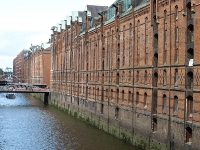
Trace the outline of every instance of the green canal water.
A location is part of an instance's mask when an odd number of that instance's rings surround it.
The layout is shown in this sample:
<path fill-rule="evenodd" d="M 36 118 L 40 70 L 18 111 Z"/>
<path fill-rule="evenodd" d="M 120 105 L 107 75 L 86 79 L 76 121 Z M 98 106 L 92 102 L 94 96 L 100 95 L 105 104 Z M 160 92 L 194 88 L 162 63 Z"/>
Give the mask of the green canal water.
<path fill-rule="evenodd" d="M 6 99 L 4 92 L 0 96 L 0 150 L 138 150 L 131 145 L 120 140 L 98 129 L 67 114 L 51 106 L 47 106 L 43 105 L 43 102 L 29 96 L 21 94 L 17 94 L 15 99 Z"/>

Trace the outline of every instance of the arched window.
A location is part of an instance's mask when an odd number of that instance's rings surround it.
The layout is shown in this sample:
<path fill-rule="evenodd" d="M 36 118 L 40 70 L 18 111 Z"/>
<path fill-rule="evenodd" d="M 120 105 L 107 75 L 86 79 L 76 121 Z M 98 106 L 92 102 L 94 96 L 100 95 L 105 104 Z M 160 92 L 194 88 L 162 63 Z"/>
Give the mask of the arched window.
<path fill-rule="evenodd" d="M 190 24 L 187 29 L 187 43 L 191 43 L 194 42 L 194 29 L 193 25 Z"/>
<path fill-rule="evenodd" d="M 97 99 L 98 99 L 100 95 L 99 94 L 99 88 L 97 88 Z"/>
<path fill-rule="evenodd" d="M 193 73 L 191 71 L 187 73 L 187 81 L 188 79 L 187 83 L 187 87 L 188 89 L 192 89 L 193 85 Z"/>
<path fill-rule="evenodd" d="M 193 16 L 191 10 L 191 3 L 190 1 L 187 5 L 187 20 L 189 20 L 193 19 Z"/>
<path fill-rule="evenodd" d="M 158 81 L 158 76 L 157 72 L 155 73 L 154 73 L 153 86 L 156 87 L 157 87 Z"/>
<path fill-rule="evenodd" d="M 136 92 L 136 106 L 140 105 L 139 104 L 139 92 Z"/>
<path fill-rule="evenodd" d="M 108 89 L 106 89 L 106 91 L 105 98 L 108 99 Z"/>
<path fill-rule="evenodd" d="M 178 113 L 178 97 L 176 96 L 174 96 L 174 115 L 177 115 Z"/>
<path fill-rule="evenodd" d="M 188 126 L 185 130 L 185 143 L 191 143 L 192 139 L 192 129 L 189 127 Z"/>
<path fill-rule="evenodd" d="M 103 114 L 104 106 L 104 104 L 101 104 L 101 114 Z"/>
<path fill-rule="evenodd" d="M 116 94 L 117 98 L 116 96 L 117 103 L 118 105 L 119 101 L 119 89 L 117 89 L 117 96 Z"/>
<path fill-rule="evenodd" d="M 115 117 L 118 118 L 119 114 L 119 108 L 117 106 L 115 109 Z"/>
<path fill-rule="evenodd" d="M 175 20 L 178 20 L 178 6 L 176 4 L 175 9 Z"/>
<path fill-rule="evenodd" d="M 193 110 L 193 97 L 192 96 L 188 96 L 187 99 L 187 111 L 186 109 L 187 113 L 187 120 L 190 120 L 191 116 L 192 118 Z"/>
<path fill-rule="evenodd" d="M 157 120 L 158 119 L 154 118 L 152 120 L 152 131 L 155 132 L 157 131 Z"/>
<path fill-rule="evenodd" d="M 164 23 L 167 23 L 167 11 L 165 9 L 164 14 Z"/>
<path fill-rule="evenodd" d="M 167 98 L 165 94 L 163 96 L 163 113 L 166 113 L 166 100 Z"/>
<path fill-rule="evenodd" d="M 119 84 L 119 73 L 117 73 L 116 85 L 117 84 Z"/>
<path fill-rule="evenodd" d="M 122 90 L 122 103 L 124 103 L 124 90 Z"/>
<path fill-rule="evenodd" d="M 147 107 L 147 93 L 145 91 L 144 96 L 144 109 L 148 108 Z"/>
<path fill-rule="evenodd" d="M 194 50 L 191 48 L 187 50 L 187 59 L 188 63 L 187 61 L 188 65 L 189 66 L 193 66 L 194 54 Z"/>
<path fill-rule="evenodd" d="M 158 54 L 156 53 L 154 54 L 153 67 L 156 68 L 158 67 Z"/>
<path fill-rule="evenodd" d="M 131 97 L 132 99 L 131 95 L 131 91 L 129 91 L 128 94 L 128 105 L 131 101 Z"/>
<path fill-rule="evenodd" d="M 154 37 L 154 49 L 158 49 L 158 34 L 155 34 Z"/>

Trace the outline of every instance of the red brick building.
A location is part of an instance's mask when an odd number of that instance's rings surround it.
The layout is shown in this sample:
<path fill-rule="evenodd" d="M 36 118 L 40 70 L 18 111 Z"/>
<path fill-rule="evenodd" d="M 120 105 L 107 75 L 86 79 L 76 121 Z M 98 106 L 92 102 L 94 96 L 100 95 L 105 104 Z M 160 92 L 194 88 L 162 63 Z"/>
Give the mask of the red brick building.
<path fill-rule="evenodd" d="M 28 50 L 22 50 L 13 61 L 13 73 L 14 77 L 13 78 L 13 82 L 17 83 L 19 82 L 23 83 L 25 82 L 24 77 L 24 54 L 28 52 Z"/>
<path fill-rule="evenodd" d="M 116 1 L 109 7 L 87 5 L 85 11 L 81 12 L 73 12 L 72 17 L 68 17 L 56 26 L 52 28 L 53 32 L 51 36 L 52 64 L 51 75 L 52 103 L 64 108 L 103 130 L 142 148 L 147 149 L 199 149 L 200 131 L 200 107 L 199 103 L 200 89 L 199 74 L 200 64 L 198 60 L 200 56 L 198 49 L 200 37 L 200 0 L 191 1 L 189 0 L 149 0 L 137 1 L 124 0 L 120 1 Z"/>
<path fill-rule="evenodd" d="M 37 84 L 45 84 L 48 86 L 50 86 L 50 76 L 51 60 L 51 56 L 50 43 L 46 43 L 39 46 L 32 46 L 30 47 L 30 51 L 25 54 L 24 57 L 25 62 L 24 64 L 25 80 L 28 82 L 26 83 Z"/>

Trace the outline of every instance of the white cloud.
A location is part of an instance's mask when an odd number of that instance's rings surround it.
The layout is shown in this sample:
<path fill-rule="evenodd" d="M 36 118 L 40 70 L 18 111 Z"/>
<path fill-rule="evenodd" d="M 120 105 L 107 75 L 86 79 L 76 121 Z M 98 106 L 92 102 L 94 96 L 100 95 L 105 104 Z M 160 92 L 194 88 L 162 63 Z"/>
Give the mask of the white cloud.
<path fill-rule="evenodd" d="M 0 69 L 1 67 L 4 71 L 6 67 L 14 68 L 13 67 L 13 59 L 16 57 L 10 56 L 4 56 L 0 55 Z"/>
<path fill-rule="evenodd" d="M 61 0 L 57 1 L 53 0 L 5 0 L 1 2 L 0 9 L 0 16 L 1 20 L 0 27 L 0 68 L 12 67 L 13 59 L 20 53 L 22 49 L 28 49 L 32 43 L 34 45 L 39 45 L 43 42 L 47 42 L 50 38 L 51 32 L 50 28 L 60 22 L 60 20 L 65 20 L 67 15 L 71 15 L 71 11 L 84 11 L 85 5 L 95 5 L 110 6 L 115 0 L 103 0 L 99 1 L 89 0 Z"/>

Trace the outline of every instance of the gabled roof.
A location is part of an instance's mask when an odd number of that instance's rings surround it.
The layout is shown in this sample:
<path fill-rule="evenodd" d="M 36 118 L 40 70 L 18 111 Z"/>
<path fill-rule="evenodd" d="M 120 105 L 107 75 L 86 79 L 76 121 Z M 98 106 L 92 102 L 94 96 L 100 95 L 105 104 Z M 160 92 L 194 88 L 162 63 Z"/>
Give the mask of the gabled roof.
<path fill-rule="evenodd" d="M 82 18 L 82 22 L 85 23 L 85 12 L 83 11 L 78 11 L 78 17 L 81 17 Z"/>
<path fill-rule="evenodd" d="M 108 7 L 109 6 L 104 6 L 90 5 L 86 5 L 85 10 L 92 12 L 91 13 L 91 17 L 98 17 L 99 16 L 98 13 L 102 11 L 107 9 Z"/>

